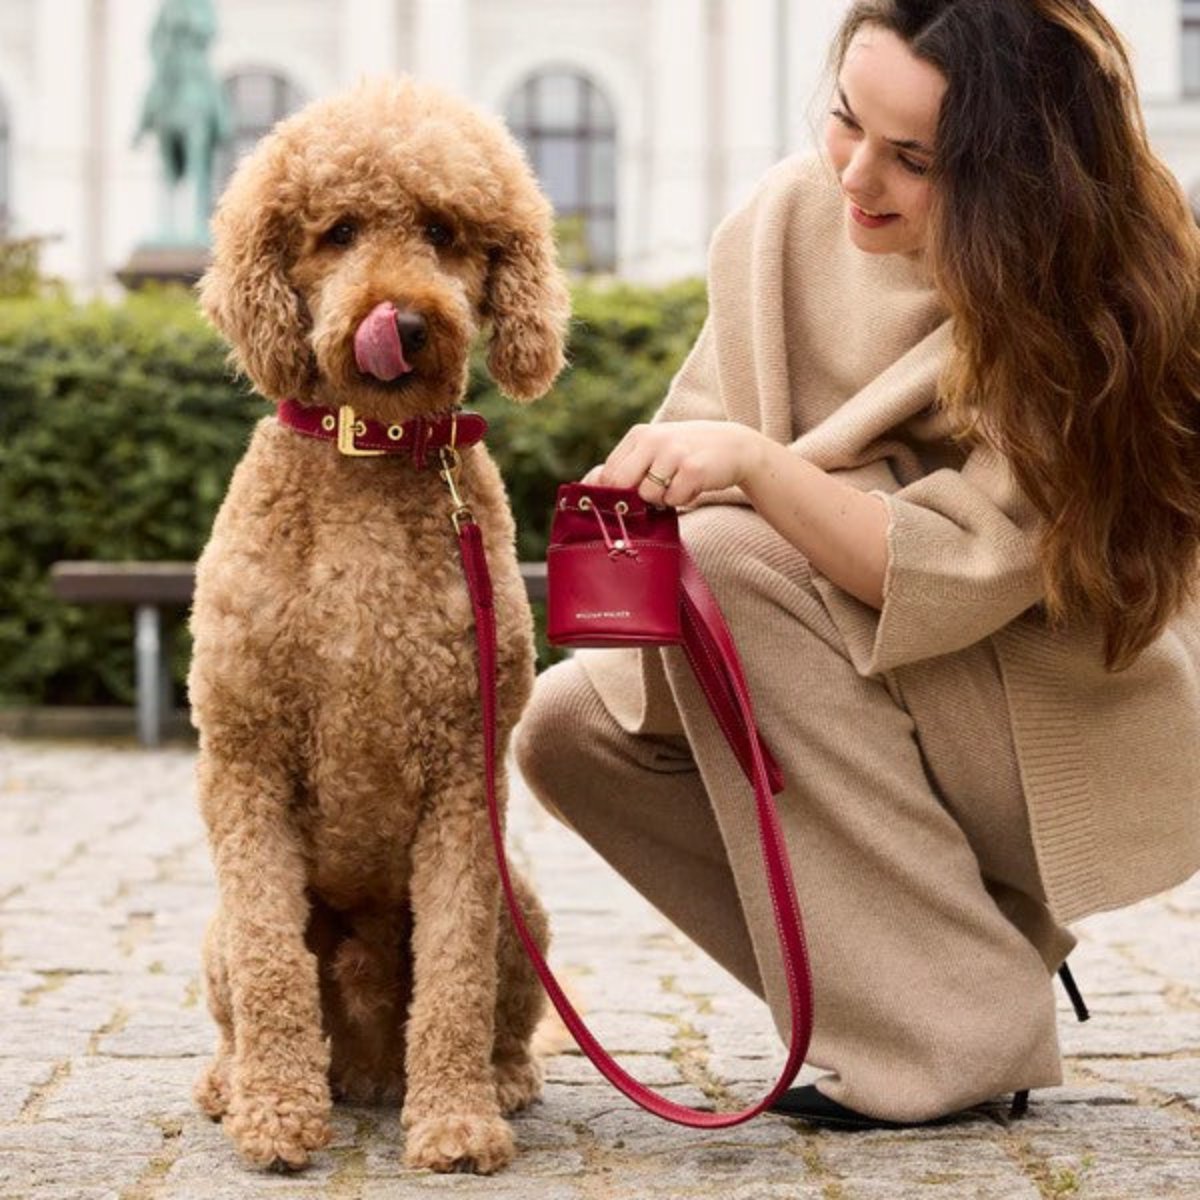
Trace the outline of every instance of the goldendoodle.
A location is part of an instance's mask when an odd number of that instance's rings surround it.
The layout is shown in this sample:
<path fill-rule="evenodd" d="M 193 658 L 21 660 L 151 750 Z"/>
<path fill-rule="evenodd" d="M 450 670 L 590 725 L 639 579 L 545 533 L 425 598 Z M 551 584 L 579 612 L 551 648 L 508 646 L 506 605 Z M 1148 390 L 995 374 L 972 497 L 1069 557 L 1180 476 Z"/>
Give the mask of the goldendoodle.
<path fill-rule="evenodd" d="M 473 619 L 436 447 L 465 391 L 471 339 L 486 328 L 490 372 L 507 395 L 525 401 L 546 393 L 561 369 L 570 299 L 554 253 L 551 209 L 516 144 L 498 121 L 422 83 L 372 80 L 284 119 L 239 166 L 214 215 L 214 262 L 200 284 L 201 304 L 255 388 L 280 409 L 257 424 L 197 568 L 189 696 L 200 739 L 198 789 L 220 891 L 204 947 L 208 1002 L 220 1032 L 216 1056 L 197 1082 L 196 1097 L 252 1163 L 296 1168 L 330 1140 L 330 1095 L 361 1101 L 402 1100 L 407 1166 L 493 1172 L 514 1155 L 508 1114 L 539 1095 L 542 1075 L 529 1045 L 545 1001 L 502 902 L 487 819 Z M 501 756 L 534 682 L 532 623 L 515 553 L 513 522 L 495 463 L 460 421 L 461 495 L 480 525 L 493 578 L 498 635 L 498 745 Z M 528 885 L 518 880 L 526 914 L 540 944 L 548 940 L 547 918 Z M 365 456 L 346 452 L 372 445 L 399 452 Z"/>

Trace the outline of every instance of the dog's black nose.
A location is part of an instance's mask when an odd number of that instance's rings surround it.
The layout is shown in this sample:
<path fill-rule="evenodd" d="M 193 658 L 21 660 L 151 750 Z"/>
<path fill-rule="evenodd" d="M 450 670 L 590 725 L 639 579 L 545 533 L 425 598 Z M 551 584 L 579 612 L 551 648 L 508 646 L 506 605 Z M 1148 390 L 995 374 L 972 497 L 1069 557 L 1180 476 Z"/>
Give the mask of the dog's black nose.
<path fill-rule="evenodd" d="M 420 313 L 406 309 L 397 309 L 394 319 L 406 357 L 414 356 L 426 345 L 428 338 L 428 330 L 426 320 Z"/>

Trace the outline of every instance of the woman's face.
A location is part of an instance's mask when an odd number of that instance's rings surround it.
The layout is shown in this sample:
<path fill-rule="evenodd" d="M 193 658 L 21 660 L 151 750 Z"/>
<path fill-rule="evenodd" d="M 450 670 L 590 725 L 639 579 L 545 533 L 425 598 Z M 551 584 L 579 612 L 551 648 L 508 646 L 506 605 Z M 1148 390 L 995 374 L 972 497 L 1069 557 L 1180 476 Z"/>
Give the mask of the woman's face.
<path fill-rule="evenodd" d="M 946 78 L 932 65 L 912 55 L 903 40 L 889 30 L 866 24 L 855 33 L 844 57 L 833 107 L 825 128 L 825 145 L 846 197 L 846 230 L 852 242 L 866 253 L 909 253 L 924 249 L 931 188 L 927 178 L 942 97 L 946 89 Z"/>

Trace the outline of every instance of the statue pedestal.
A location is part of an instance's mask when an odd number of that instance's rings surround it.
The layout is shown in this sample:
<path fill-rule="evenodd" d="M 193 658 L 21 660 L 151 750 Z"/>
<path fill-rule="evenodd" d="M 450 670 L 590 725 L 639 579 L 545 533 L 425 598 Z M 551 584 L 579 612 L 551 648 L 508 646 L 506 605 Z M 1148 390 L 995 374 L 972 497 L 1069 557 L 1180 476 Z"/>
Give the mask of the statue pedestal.
<path fill-rule="evenodd" d="M 175 283 L 190 288 L 197 282 L 211 261 L 211 252 L 207 246 L 175 246 L 142 244 L 137 247 L 126 264 L 116 272 L 117 277 L 128 290 L 137 290 L 148 284 L 162 284 Z"/>

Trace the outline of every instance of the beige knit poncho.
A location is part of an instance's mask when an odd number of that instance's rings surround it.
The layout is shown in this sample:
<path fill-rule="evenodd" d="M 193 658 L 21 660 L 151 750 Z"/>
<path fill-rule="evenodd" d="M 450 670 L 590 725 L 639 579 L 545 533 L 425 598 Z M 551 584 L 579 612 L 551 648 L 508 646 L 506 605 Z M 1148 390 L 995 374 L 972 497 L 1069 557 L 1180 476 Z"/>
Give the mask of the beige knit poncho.
<path fill-rule="evenodd" d="M 947 418 L 934 407 L 937 380 L 951 346 L 951 321 L 929 281 L 922 255 L 869 255 L 853 245 L 844 231 L 843 201 L 837 179 L 819 154 L 787 159 L 768 173 L 748 203 L 719 226 L 709 254 L 710 317 L 654 420 L 727 419 L 754 427 L 820 467 L 886 500 L 891 515 L 883 609 L 879 613 L 818 575 L 817 584 L 862 676 L 873 675 L 991 638 L 999 660 L 1038 861 L 1052 911 L 1063 922 L 1163 891 L 1200 870 L 1200 609 L 1183 613 L 1133 667 L 1117 675 L 1104 672 L 1096 629 L 1051 633 L 1044 619 L 1035 550 L 1039 516 L 1016 488 L 1005 462 L 989 447 L 967 451 L 948 440 Z M 627 729 L 637 731 L 649 705 L 665 702 L 644 674 L 640 651 L 581 651 L 578 657 L 610 710 Z M 702 503 L 747 504 L 739 489 L 704 495 Z M 770 682 L 750 680 L 754 692 Z"/>

